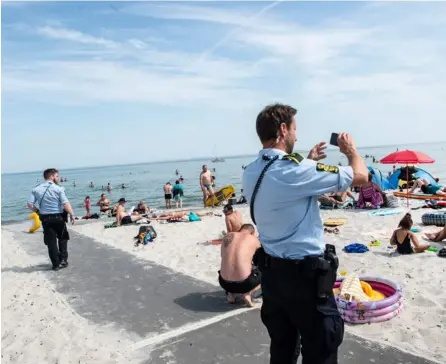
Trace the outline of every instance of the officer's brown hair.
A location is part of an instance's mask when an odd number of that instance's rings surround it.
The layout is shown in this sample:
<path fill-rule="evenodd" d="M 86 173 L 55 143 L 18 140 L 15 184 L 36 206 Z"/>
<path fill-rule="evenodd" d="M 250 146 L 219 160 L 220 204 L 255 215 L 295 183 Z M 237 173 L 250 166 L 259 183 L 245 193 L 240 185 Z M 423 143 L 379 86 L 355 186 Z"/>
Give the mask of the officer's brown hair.
<path fill-rule="evenodd" d="M 51 169 L 47 169 L 43 172 L 43 176 L 45 180 L 49 179 L 49 178 L 58 173 L 59 173 L 58 170 L 54 168 L 49 168 Z"/>
<path fill-rule="evenodd" d="M 274 140 L 278 137 L 279 130 L 282 123 L 285 123 L 288 130 L 290 128 L 293 118 L 296 115 L 297 111 L 296 109 L 290 106 L 282 104 L 277 103 L 270 105 L 266 106 L 259 114 L 256 121 L 256 130 L 258 135 L 261 142 L 264 142 Z"/>

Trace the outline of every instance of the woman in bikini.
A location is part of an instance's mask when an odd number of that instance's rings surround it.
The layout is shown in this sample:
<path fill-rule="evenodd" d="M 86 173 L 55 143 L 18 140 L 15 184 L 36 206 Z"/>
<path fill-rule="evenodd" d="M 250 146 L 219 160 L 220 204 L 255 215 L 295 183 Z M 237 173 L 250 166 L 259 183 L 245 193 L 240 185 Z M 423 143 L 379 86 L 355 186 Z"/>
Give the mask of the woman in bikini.
<path fill-rule="evenodd" d="M 397 246 L 397 252 L 400 254 L 408 254 L 419 253 L 423 252 L 431 246 L 429 245 L 420 244 L 415 234 L 410 230 L 413 225 L 413 221 L 410 214 L 408 212 L 401 220 L 399 224 L 398 229 L 394 231 L 392 236 L 390 240 L 390 243 Z"/>
<path fill-rule="evenodd" d="M 101 194 L 101 198 L 100 199 L 96 205 L 100 207 L 100 212 L 103 213 L 107 213 L 110 209 L 110 201 L 107 199 L 105 193 Z"/>

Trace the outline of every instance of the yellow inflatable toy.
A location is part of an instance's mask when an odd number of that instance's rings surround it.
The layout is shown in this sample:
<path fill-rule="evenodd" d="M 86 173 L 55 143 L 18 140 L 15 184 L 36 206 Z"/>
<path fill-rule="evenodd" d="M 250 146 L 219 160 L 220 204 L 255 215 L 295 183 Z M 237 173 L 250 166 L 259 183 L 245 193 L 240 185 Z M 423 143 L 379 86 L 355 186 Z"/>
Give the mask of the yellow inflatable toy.
<path fill-rule="evenodd" d="M 35 211 L 28 216 L 28 219 L 34 220 L 33 226 L 29 229 L 29 232 L 32 233 L 36 231 L 40 228 L 41 224 L 39 216 Z"/>

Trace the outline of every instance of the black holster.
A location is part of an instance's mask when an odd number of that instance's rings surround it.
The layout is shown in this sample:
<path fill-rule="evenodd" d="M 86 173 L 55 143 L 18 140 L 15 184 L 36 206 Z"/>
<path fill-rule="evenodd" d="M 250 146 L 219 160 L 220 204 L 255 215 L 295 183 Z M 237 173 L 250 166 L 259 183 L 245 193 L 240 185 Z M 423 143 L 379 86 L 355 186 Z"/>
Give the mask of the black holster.
<path fill-rule="evenodd" d="M 316 289 L 316 297 L 320 299 L 327 299 L 333 295 L 333 290 L 334 284 L 336 280 L 339 263 L 338 257 L 336 255 L 336 251 L 334 245 L 327 244 L 324 253 L 323 257 L 311 258 L 312 259 L 318 259 L 312 261 L 312 270 L 315 271 L 317 284 Z"/>

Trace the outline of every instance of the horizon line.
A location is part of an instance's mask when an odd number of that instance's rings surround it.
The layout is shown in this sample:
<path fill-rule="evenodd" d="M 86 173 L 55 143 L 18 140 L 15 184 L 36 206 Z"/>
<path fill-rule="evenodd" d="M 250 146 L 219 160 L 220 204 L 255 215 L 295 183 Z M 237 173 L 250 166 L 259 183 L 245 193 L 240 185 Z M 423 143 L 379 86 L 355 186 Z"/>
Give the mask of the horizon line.
<path fill-rule="evenodd" d="M 215 158 L 211 156 L 206 156 L 202 157 L 198 157 L 185 159 L 175 159 L 161 160 L 146 162 L 133 163 L 117 164 L 111 164 L 88 166 L 82 166 L 67 168 L 63 170 L 68 171 L 83 169 L 88 169 L 109 167 L 130 166 L 136 166 L 148 164 L 165 163 L 182 162 L 203 160 Z M 399 146 L 403 144 L 384 144 L 382 145 L 377 145 L 365 146 L 357 147 L 358 150 L 363 149 L 383 147 Z M 32 171 L 10 172 L 2 172 L 1 175 L 28 174 L 43 172 L 40 170 L 30 170 Z M 242 154 L 222 156 L 220 158 L 232 159 L 244 157 L 251 157 L 256 155 L 257 153 L 251 154 Z M 405 143 L 410 145 L 425 144 L 432 143 L 430 144 L 446 143 L 446 141 L 432 141 L 430 142 L 415 142 Z M 331 151 L 338 149 L 329 145 L 327 149 Z M 300 149 L 295 149 L 295 151 L 300 152 L 308 151 L 305 149 Z"/>

